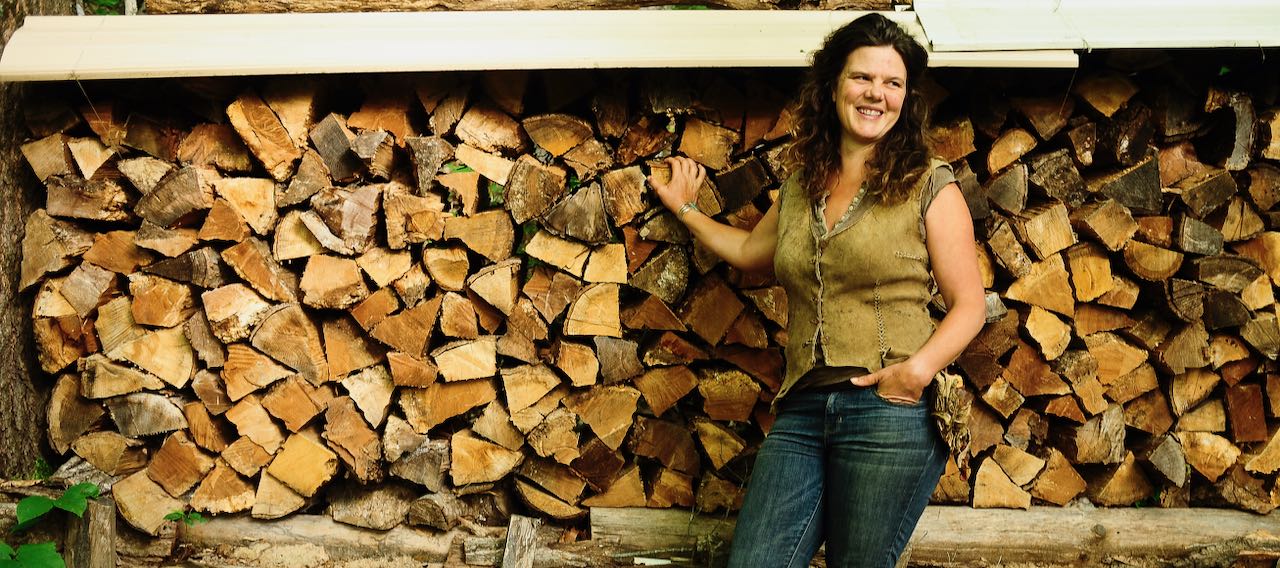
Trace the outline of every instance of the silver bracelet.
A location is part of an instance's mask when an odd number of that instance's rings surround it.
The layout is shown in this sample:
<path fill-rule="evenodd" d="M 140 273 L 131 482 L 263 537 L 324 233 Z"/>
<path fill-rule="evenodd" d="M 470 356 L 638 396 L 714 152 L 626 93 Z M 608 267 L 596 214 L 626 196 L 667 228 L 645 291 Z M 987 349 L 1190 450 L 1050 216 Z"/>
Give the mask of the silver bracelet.
<path fill-rule="evenodd" d="M 691 210 L 701 212 L 697 205 L 695 201 L 690 201 L 681 206 L 677 211 L 677 217 L 682 220 L 686 213 Z"/>

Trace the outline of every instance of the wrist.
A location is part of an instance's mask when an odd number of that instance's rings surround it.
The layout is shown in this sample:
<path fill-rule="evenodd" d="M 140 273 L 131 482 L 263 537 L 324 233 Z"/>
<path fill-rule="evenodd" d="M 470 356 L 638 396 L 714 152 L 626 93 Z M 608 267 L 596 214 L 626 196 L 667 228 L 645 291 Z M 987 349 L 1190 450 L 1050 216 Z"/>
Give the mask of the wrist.
<path fill-rule="evenodd" d="M 690 201 L 685 203 L 676 210 L 676 215 L 679 220 L 683 221 L 687 214 L 692 211 L 701 213 L 701 212 L 695 201 Z"/>
<path fill-rule="evenodd" d="M 908 368 L 908 373 L 916 382 L 921 388 L 927 387 L 937 373 L 931 372 L 927 364 L 912 357 L 905 362 Z"/>

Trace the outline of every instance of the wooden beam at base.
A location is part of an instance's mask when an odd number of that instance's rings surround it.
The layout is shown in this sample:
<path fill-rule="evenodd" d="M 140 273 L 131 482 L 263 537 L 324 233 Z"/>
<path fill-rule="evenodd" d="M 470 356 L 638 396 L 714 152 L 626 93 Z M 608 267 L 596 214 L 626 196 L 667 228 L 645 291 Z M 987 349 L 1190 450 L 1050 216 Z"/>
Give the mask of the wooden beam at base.
<path fill-rule="evenodd" d="M 265 521 L 242 517 L 213 517 L 207 522 L 190 526 L 180 525 L 178 540 L 196 550 L 233 550 L 258 556 L 263 566 L 275 562 L 314 566 L 365 559 L 373 555 L 386 559 L 409 559 L 422 563 L 437 563 L 446 560 L 453 540 L 461 533 L 454 531 L 444 533 L 401 525 L 387 531 L 372 531 L 336 522 L 326 515 L 294 515 L 284 519 Z M 273 557 L 272 551 L 288 550 L 292 557 L 286 558 Z M 241 559 L 253 563 L 253 558 Z"/>
<path fill-rule="evenodd" d="M 728 67 L 805 67 L 810 54 L 831 30 L 868 12 L 852 11 L 700 10 L 594 10 L 558 11 L 168 15 L 57 17 L 28 17 L 6 45 L 0 60 L 0 81 L 14 81 L 250 75 L 536 69 Z M 1079 58 L 1070 50 L 976 53 L 933 53 L 931 66 L 1027 67 L 1076 67 Z M 928 45 L 914 13 L 881 12 L 901 24 Z"/>
<path fill-rule="evenodd" d="M 1138 558 L 1154 563 L 1179 559 L 1190 561 L 1189 565 L 1229 565 L 1236 554 L 1255 552 L 1274 554 L 1280 551 L 1280 517 L 1217 509 L 1077 509 L 1034 507 L 1029 510 L 975 509 L 964 507 L 928 507 L 924 513 L 909 545 L 912 564 L 953 567 L 1032 562 L 1044 566 L 1104 565 L 1109 559 Z M 735 520 L 675 509 L 591 508 L 592 539 L 625 549 L 640 550 L 695 546 L 699 536 L 730 540 Z"/>

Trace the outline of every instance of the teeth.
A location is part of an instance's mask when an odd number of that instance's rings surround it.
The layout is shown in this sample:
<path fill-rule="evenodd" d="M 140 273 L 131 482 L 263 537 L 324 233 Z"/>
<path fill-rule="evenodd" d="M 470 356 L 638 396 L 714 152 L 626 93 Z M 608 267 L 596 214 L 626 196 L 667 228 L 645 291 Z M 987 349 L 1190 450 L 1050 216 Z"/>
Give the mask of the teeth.
<path fill-rule="evenodd" d="M 869 116 L 879 116 L 883 114 L 882 111 L 867 109 L 858 109 L 858 113 Z"/>

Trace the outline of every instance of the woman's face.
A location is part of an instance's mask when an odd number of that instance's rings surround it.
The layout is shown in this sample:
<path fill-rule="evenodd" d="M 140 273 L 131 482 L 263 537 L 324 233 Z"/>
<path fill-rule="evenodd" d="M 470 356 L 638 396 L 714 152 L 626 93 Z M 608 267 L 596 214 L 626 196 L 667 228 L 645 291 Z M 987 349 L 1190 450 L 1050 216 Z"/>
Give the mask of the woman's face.
<path fill-rule="evenodd" d="M 892 46 L 871 46 L 857 48 L 848 55 L 845 65 L 837 82 L 834 97 L 836 112 L 843 129 L 842 146 L 860 147 L 876 143 L 890 131 L 899 118 L 907 92 L 907 72 L 904 60 Z"/>

